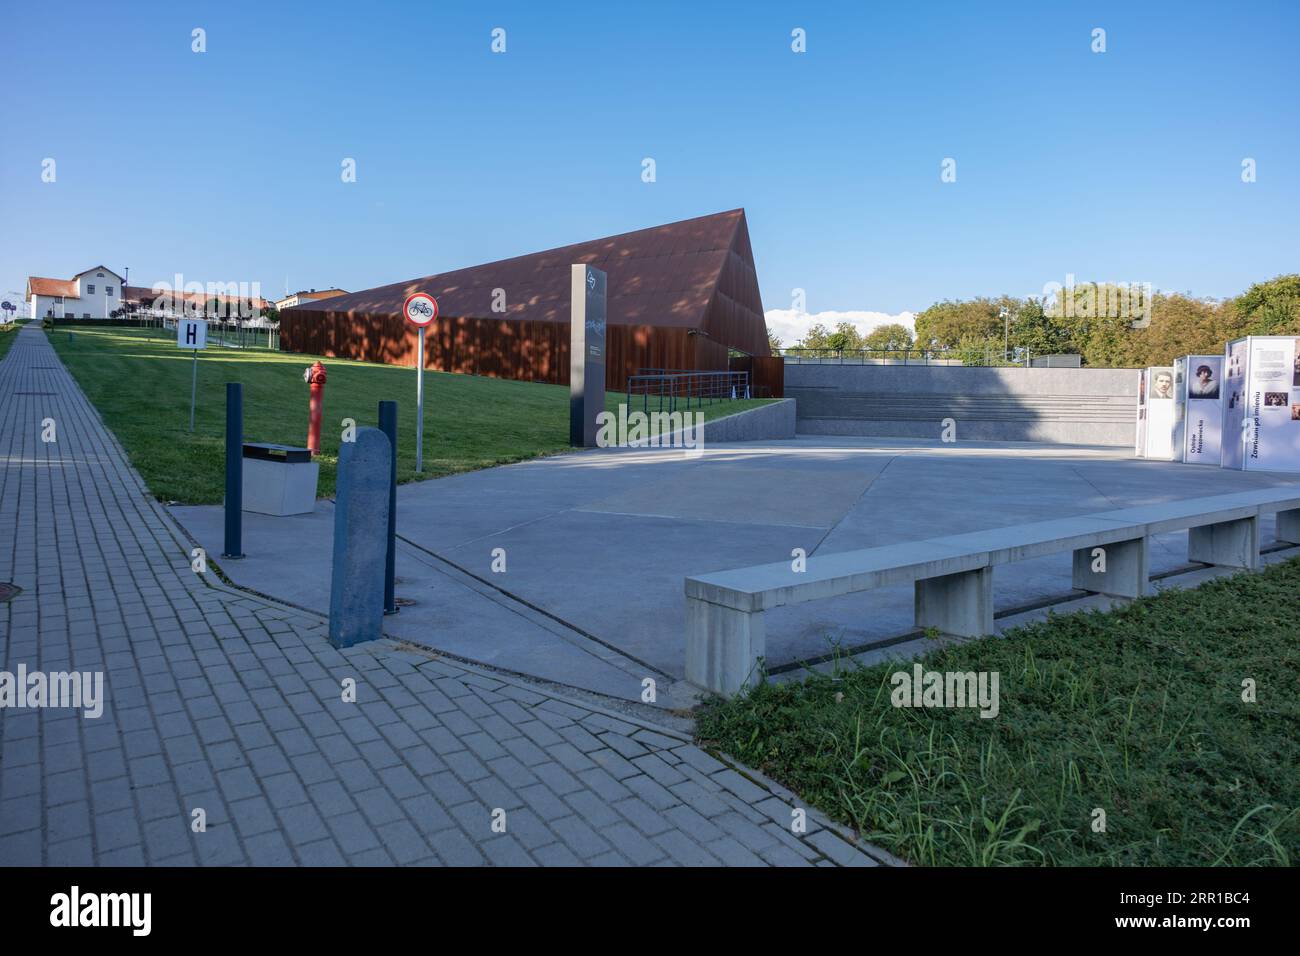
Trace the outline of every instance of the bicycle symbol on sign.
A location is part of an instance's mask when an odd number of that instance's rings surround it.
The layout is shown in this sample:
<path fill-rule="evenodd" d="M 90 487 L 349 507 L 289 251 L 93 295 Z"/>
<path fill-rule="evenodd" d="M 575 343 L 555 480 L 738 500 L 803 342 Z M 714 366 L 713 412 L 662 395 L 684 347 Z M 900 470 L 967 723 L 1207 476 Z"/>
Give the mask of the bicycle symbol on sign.
<path fill-rule="evenodd" d="M 433 312 L 429 304 L 423 301 L 418 300 L 411 303 L 409 307 L 409 312 L 419 314 L 427 317 L 432 316 Z"/>

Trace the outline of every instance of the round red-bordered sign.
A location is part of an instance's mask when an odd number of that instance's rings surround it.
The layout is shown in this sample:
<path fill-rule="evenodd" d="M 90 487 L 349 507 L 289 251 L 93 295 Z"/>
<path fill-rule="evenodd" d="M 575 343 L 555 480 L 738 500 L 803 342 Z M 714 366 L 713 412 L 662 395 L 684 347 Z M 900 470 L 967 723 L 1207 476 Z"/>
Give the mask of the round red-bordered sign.
<path fill-rule="evenodd" d="M 414 292 L 405 299 L 403 310 L 404 316 L 407 322 L 418 327 L 425 327 L 432 323 L 438 316 L 438 305 L 434 296 L 421 292 Z"/>

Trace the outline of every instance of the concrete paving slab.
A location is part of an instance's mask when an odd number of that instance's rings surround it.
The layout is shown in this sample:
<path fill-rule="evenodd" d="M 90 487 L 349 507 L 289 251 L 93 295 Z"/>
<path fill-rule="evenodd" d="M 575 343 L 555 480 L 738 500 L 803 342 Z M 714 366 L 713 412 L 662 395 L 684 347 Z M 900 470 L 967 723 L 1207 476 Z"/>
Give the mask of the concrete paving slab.
<path fill-rule="evenodd" d="M 560 455 L 399 488 L 399 535 L 627 655 L 616 664 L 510 621 L 459 583 L 438 581 L 437 558 L 422 568 L 407 547 L 398 573 L 426 607 L 399 624 L 409 639 L 507 668 L 593 689 L 614 687 L 624 694 L 629 661 L 642 662 L 675 677 L 683 677 L 685 649 L 684 577 L 789 559 L 795 547 L 812 556 L 962 534 L 1188 498 L 1296 484 L 1294 476 L 1240 472 L 1134 459 L 1121 448 L 804 436 L 789 440 L 706 447 L 697 458 L 672 449 L 602 450 Z M 912 629 L 914 598 L 910 584 L 768 611 L 768 663 L 776 665 L 824 655 L 836 641 L 850 646 L 894 638 Z M 1072 555 L 1066 552 L 998 566 L 994 576 L 994 605 L 999 613 L 1072 593 Z M 1187 563 L 1187 534 L 1179 532 L 1152 538 L 1151 573 L 1167 572 Z M 311 547 L 281 552 L 297 561 L 328 554 L 328 541 L 316 534 Z M 492 573 L 492 550 L 506 549 L 507 573 Z M 1261 520 L 1262 541 L 1272 541 L 1272 517 Z M 186 509 L 176 509 L 183 524 L 201 520 Z M 220 529 L 213 514 L 201 521 Z"/>

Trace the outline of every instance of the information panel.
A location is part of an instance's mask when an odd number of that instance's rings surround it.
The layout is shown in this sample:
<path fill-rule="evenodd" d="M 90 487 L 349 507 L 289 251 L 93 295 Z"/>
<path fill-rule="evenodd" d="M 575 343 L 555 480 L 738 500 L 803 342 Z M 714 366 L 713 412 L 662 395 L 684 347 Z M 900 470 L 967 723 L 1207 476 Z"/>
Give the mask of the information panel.
<path fill-rule="evenodd" d="M 1222 372 L 1224 357 L 1220 355 L 1190 355 L 1175 361 L 1175 384 L 1178 406 L 1176 414 L 1175 453 L 1179 460 L 1194 464 L 1220 465 L 1223 418 L 1222 400 L 1223 392 Z"/>
<path fill-rule="evenodd" d="M 1229 343 L 1226 355 L 1225 390 L 1227 394 L 1223 415 L 1224 452 L 1222 466 L 1247 470 L 1300 472 L 1300 339 L 1290 336 L 1252 336 Z"/>
<path fill-rule="evenodd" d="M 1151 367 L 1142 371 L 1139 384 L 1139 392 L 1136 452 L 1139 457 L 1168 460 L 1174 459 L 1175 397 L 1175 377 L 1173 367 Z"/>

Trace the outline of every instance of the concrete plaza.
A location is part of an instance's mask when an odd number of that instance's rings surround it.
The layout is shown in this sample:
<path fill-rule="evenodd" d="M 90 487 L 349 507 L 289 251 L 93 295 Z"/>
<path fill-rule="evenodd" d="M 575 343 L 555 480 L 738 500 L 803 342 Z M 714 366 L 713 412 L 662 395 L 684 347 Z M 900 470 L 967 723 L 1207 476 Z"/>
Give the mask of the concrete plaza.
<path fill-rule="evenodd" d="M 676 726 L 639 718 L 387 639 L 341 651 L 330 646 L 323 616 L 237 590 L 191 568 L 191 544 L 143 483 L 38 328 L 27 326 L 0 365 L 0 577 L 22 591 L 0 605 L 0 671 L 101 673 L 104 710 L 98 717 L 70 707 L 0 707 L 0 865 L 300 865 L 323 864 L 870 865 L 886 861 L 808 808 L 806 833 L 791 832 L 796 799 L 757 774 L 707 754 Z M 354 702 L 340 691 L 354 680 Z"/>
<path fill-rule="evenodd" d="M 784 560 L 798 547 L 811 556 L 1157 502 L 1293 483 L 1292 477 L 1134 459 L 1127 449 L 1006 443 L 955 443 L 807 435 L 789 441 L 709 446 L 699 458 L 668 450 L 618 450 L 578 452 L 398 488 L 399 596 L 416 602 L 385 622 L 389 633 L 473 660 L 626 699 L 636 698 L 644 675 L 669 685 L 684 675 L 684 578 L 689 575 Z M 881 646 L 913 631 L 913 590 L 904 586 L 767 612 L 768 665 L 775 668 L 826 656 L 834 647 Z M 297 518 L 245 517 L 247 560 L 226 566 L 234 580 L 311 608 L 327 602 L 332 506 L 322 501 L 315 515 Z M 1069 552 L 1000 568 L 995 576 L 995 604 L 999 614 L 1080 594 L 1072 591 Z M 178 520 L 211 551 L 220 551 L 221 509 L 177 508 Z M 1155 537 L 1150 557 L 1153 576 L 1186 567 L 1186 532 Z M 495 549 L 505 549 L 506 571 L 492 570 Z M 921 649 L 927 642 L 913 639 L 888 653 Z M 1272 542 L 1272 519 L 1264 519 L 1261 540 Z"/>

